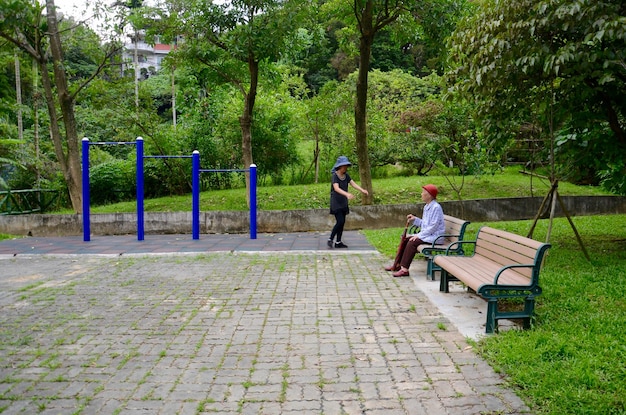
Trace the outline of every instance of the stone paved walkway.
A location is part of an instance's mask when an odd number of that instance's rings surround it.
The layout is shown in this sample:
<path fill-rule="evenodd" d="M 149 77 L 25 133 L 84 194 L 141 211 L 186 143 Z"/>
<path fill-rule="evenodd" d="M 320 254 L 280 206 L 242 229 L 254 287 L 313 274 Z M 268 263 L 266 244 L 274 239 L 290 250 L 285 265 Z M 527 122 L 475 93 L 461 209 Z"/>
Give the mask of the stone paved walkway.
<path fill-rule="evenodd" d="M 176 237 L 147 237 L 148 244 L 121 238 L 113 245 L 109 236 L 89 244 L 89 249 L 103 242 L 118 249 L 108 253 L 45 252 L 32 241 L 30 252 L 13 241 L 0 242 L 0 412 L 4 414 L 385 414 L 526 414 L 530 411 L 497 374 L 473 352 L 465 339 L 416 286 L 414 278 L 424 278 L 418 260 L 410 278 L 394 279 L 381 269 L 388 260 L 371 248 L 357 231 L 343 238 L 352 245 L 349 250 L 326 250 L 324 234 L 259 236 L 258 244 L 244 237 L 235 244 L 212 244 L 210 236 L 203 236 L 202 251 L 169 248 L 169 252 L 128 252 L 128 246 L 169 245 Z M 60 242 L 43 238 L 37 244 L 59 249 Z M 274 250 L 270 247 L 291 243 L 289 249 Z"/>

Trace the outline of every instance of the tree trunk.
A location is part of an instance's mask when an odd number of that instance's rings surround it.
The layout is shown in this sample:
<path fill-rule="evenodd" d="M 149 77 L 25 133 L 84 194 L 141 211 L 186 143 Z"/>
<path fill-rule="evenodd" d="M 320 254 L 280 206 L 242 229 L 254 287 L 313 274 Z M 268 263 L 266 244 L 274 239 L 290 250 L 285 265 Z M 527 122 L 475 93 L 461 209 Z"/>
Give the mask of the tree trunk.
<path fill-rule="evenodd" d="M 49 76 L 47 65 L 47 61 L 45 59 L 39 62 L 39 69 L 41 73 L 42 85 L 49 116 L 50 120 L 50 134 L 58 162 L 65 179 L 67 180 L 67 174 L 69 170 L 67 166 L 61 134 L 58 122 L 58 117 L 56 107 L 56 102 L 54 98 L 52 82 Z"/>
<path fill-rule="evenodd" d="M 139 74 L 138 54 L 138 30 L 134 28 L 134 37 L 133 42 L 134 46 L 133 57 L 134 80 L 135 94 L 135 106 L 138 111 L 139 105 L 139 79 L 140 73 Z"/>
<path fill-rule="evenodd" d="M 355 115 L 355 126 L 356 144 L 360 181 L 360 185 L 368 191 L 369 195 L 364 195 L 362 199 L 362 205 L 372 205 L 373 197 L 371 171 L 368 152 L 367 137 L 367 109 L 368 75 L 372 45 L 375 33 L 373 26 L 373 4 L 371 0 L 366 3 L 366 6 L 362 13 L 361 26 L 359 67 L 356 88 Z"/>
<path fill-rule="evenodd" d="M 315 136 L 315 147 L 314 154 L 315 172 L 314 177 L 315 175 L 315 181 L 314 179 L 315 184 L 319 183 L 319 162 L 320 148 L 319 143 L 320 145 L 319 133 L 317 129 Z"/>
<path fill-rule="evenodd" d="M 602 101 L 606 111 L 610 129 L 613 131 L 618 142 L 622 144 L 626 143 L 626 134 L 622 128 L 622 124 L 620 120 L 618 113 L 615 109 L 611 100 L 606 94 L 602 94 Z"/>
<path fill-rule="evenodd" d="M 38 82 L 39 69 L 35 60 L 32 61 L 33 70 L 33 97 L 34 95 L 33 104 L 33 135 L 35 155 L 36 184 L 36 187 L 39 188 L 41 183 L 41 173 L 39 163 L 40 158 L 39 131 L 39 106 L 40 98 Z"/>
<path fill-rule="evenodd" d="M 175 68 L 173 68 L 171 74 L 171 91 L 172 99 L 171 97 L 172 109 L 172 121 L 174 130 L 176 130 L 177 124 L 176 103 L 176 93 L 175 72 Z"/>
<path fill-rule="evenodd" d="M 62 138 L 56 118 L 56 112 L 54 108 L 54 101 L 52 93 L 52 89 L 45 64 L 41 67 L 43 80 L 47 79 L 49 91 L 46 91 L 46 97 L 53 100 L 48 103 L 51 119 L 51 133 L 57 155 L 67 184 L 69 195 L 75 213 L 82 213 L 82 175 L 80 161 L 80 147 L 77 133 L 73 99 L 68 90 L 66 75 L 63 65 L 63 59 L 61 43 L 58 28 L 54 0 L 46 0 L 46 6 L 50 45 L 54 74 L 54 80 L 65 129 L 65 144 L 67 157 L 64 153 Z"/>
<path fill-rule="evenodd" d="M 16 86 L 17 113 L 18 131 L 18 138 L 21 142 L 23 139 L 23 113 L 22 109 L 23 105 L 21 91 L 21 75 L 19 57 L 17 53 L 15 53 L 14 62 L 15 62 Z"/>
<path fill-rule="evenodd" d="M 248 169 L 253 162 L 252 147 L 252 135 L 251 131 L 252 123 L 252 119 L 257 91 L 258 83 L 259 65 L 257 61 L 251 56 L 248 61 L 248 65 L 250 77 L 250 87 L 248 93 L 244 94 L 244 106 L 242 115 L 239 120 L 242 132 L 242 160 L 244 165 L 243 169 Z M 248 207 L 250 204 L 250 175 L 247 171 L 245 175 L 246 185 L 246 193 Z"/>

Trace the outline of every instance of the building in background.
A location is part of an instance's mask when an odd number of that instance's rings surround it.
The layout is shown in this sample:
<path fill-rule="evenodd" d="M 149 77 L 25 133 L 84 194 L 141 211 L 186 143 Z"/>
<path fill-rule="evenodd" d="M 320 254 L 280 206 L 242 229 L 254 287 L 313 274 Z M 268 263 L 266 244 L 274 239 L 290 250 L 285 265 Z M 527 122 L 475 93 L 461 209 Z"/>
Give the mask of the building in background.
<path fill-rule="evenodd" d="M 160 43 L 159 35 L 154 38 L 154 46 L 145 41 L 145 32 L 140 30 L 137 34 L 137 43 L 133 42 L 131 36 L 131 42 L 125 44 L 122 56 L 123 60 L 123 72 L 130 74 L 134 69 L 134 59 L 135 47 L 137 48 L 138 66 L 139 70 L 138 75 L 138 79 L 146 79 L 150 76 L 156 73 L 161 69 L 163 60 L 171 50 L 174 45 Z"/>

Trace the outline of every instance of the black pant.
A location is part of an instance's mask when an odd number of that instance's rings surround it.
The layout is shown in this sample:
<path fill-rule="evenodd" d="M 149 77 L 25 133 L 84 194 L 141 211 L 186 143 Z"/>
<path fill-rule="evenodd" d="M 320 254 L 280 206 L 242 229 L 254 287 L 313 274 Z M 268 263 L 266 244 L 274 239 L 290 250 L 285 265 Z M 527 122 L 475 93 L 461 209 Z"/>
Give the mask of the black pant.
<path fill-rule="evenodd" d="M 332 240 L 336 237 L 336 241 L 339 242 L 342 240 L 342 236 L 345 223 L 346 219 L 346 212 L 343 210 L 333 212 L 336 219 L 336 223 L 331 232 L 330 240 Z"/>

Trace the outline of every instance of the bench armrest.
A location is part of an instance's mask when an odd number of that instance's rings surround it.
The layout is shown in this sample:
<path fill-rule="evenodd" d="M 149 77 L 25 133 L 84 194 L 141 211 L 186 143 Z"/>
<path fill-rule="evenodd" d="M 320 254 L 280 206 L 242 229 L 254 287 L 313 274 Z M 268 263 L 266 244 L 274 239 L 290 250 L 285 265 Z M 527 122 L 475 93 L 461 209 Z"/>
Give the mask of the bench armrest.
<path fill-rule="evenodd" d="M 457 246 L 459 246 L 467 244 L 476 245 L 476 241 L 457 241 L 452 243 L 446 248 L 445 253 L 445 255 L 449 255 L 450 251 L 454 249 L 456 249 Z"/>
<path fill-rule="evenodd" d="M 443 243 L 438 243 L 440 239 L 444 240 L 440 242 L 445 242 L 445 238 L 455 237 L 460 240 L 460 235 L 456 234 L 442 234 L 438 238 L 428 245 L 424 244 L 420 251 L 423 255 L 431 256 L 435 254 L 448 253 L 450 252 L 445 250 L 454 242 L 452 242 L 447 245 Z M 459 248 L 453 250 L 456 252 L 454 253 L 463 252 L 459 244 Z"/>
<path fill-rule="evenodd" d="M 442 239 L 453 237 L 460 238 L 460 234 L 443 234 L 439 236 L 432 242 L 431 247 L 435 247 L 437 245 L 437 241 L 439 241 L 439 239 L 444 238 Z"/>
<path fill-rule="evenodd" d="M 494 284 L 497 285 L 498 283 L 499 278 L 502 273 L 508 269 L 517 268 L 533 268 L 537 265 L 535 264 L 511 264 L 513 265 L 508 265 L 501 268 L 497 273 L 494 278 Z M 534 284 L 532 280 L 530 285 Z"/>

